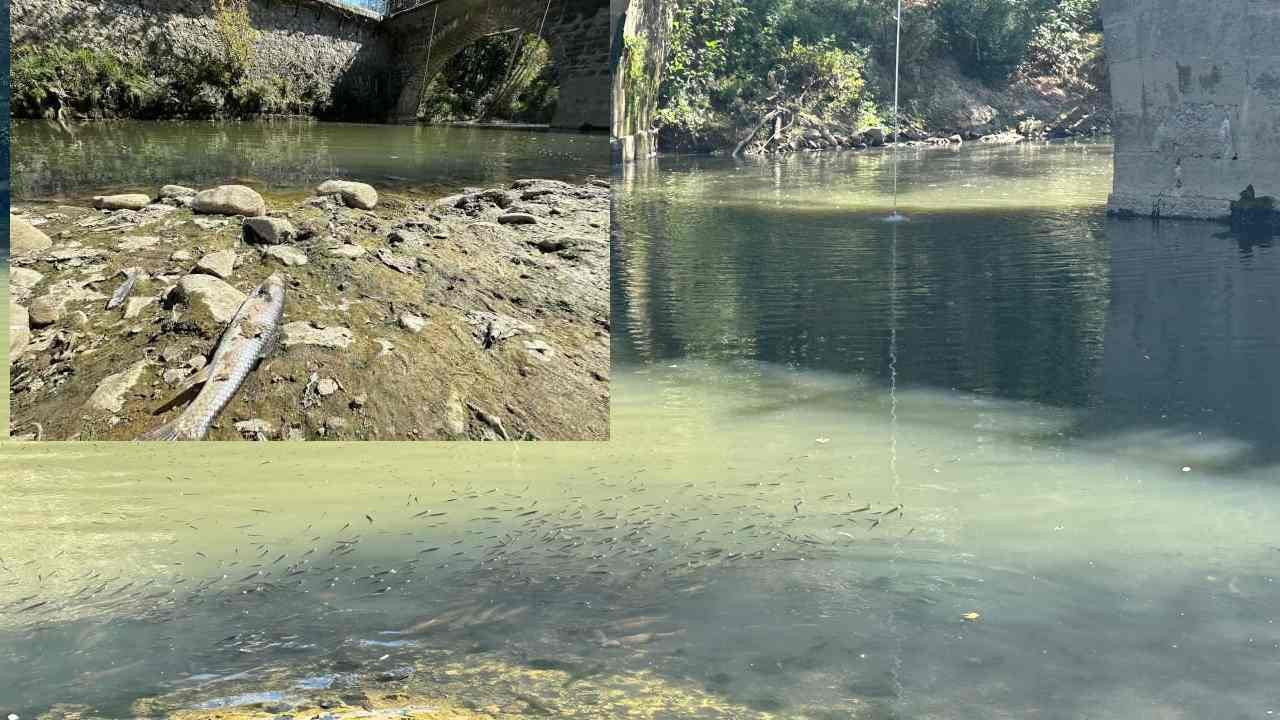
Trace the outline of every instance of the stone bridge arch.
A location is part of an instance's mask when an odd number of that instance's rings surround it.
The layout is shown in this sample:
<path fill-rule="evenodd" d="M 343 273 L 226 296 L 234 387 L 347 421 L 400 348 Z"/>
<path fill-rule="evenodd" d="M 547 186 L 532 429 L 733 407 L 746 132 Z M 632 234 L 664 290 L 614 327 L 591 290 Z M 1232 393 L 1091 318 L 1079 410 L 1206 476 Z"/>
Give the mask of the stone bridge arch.
<path fill-rule="evenodd" d="M 483 37 L 517 29 L 530 33 L 540 32 L 550 48 L 560 76 L 559 98 L 552 126 L 563 128 L 608 128 L 610 121 L 610 56 L 609 9 L 606 0 L 404 0 L 394 0 L 385 26 L 394 38 L 394 54 L 402 72 L 401 88 L 392 119 L 401 122 L 414 122 L 431 80 L 454 55 Z"/>

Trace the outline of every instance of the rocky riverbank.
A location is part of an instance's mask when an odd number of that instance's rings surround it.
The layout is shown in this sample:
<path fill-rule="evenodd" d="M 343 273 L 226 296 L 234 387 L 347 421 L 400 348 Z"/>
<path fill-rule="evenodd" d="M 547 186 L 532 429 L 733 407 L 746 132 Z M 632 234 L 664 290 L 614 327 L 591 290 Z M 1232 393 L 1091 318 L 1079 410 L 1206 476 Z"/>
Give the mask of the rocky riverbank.
<path fill-rule="evenodd" d="M 607 438 L 609 397 L 608 184 L 597 179 L 578 185 L 548 180 L 522 180 L 500 188 L 470 188 L 443 199 L 387 192 L 347 180 L 323 183 L 309 196 L 264 197 L 247 186 L 224 186 L 200 191 L 171 184 L 154 192 L 95 197 L 91 205 L 16 204 L 13 214 L 10 317 L 11 436 L 26 439 L 132 439 L 178 415 L 183 406 L 164 409 L 202 370 L 241 302 L 272 272 L 286 277 L 285 309 L 278 345 L 249 377 L 208 434 L 210 439 L 432 439 L 547 440 Z"/>

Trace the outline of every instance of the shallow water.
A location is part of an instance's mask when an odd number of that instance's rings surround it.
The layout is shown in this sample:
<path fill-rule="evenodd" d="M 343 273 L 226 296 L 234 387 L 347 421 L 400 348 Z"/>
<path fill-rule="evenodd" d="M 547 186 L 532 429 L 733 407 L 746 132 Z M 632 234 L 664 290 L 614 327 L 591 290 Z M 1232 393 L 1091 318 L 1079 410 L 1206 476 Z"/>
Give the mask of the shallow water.
<path fill-rule="evenodd" d="M 49 121 L 13 121 L 12 189 L 17 200 L 58 198 L 81 199 L 104 192 L 133 190 L 153 193 L 164 183 L 200 186 L 235 181 L 273 192 L 292 191 L 334 177 L 356 179 L 381 187 L 451 192 L 468 185 L 487 185 L 534 177 L 570 180 L 609 173 L 608 138 L 600 134 L 492 128 L 381 125 L 285 120 L 242 122 L 170 122 L 114 121 L 77 124 L 71 137 Z"/>
<path fill-rule="evenodd" d="M 615 246 L 614 440 L 607 444 L 283 446 L 3 445 L 0 570 L 12 599 L 0 603 L 0 702 L 26 718 L 56 702 L 86 703 L 111 716 L 128 715 L 136 698 L 174 692 L 206 707 L 286 697 L 301 684 L 326 684 L 343 660 L 379 668 L 447 655 L 610 676 L 641 671 L 741 709 L 706 716 L 969 718 L 1263 718 L 1280 711 L 1274 680 L 1280 670 L 1280 476 L 1275 465 L 1276 399 L 1264 373 L 1279 361 L 1280 260 L 1274 250 L 1204 224 L 1117 222 L 1101 215 L 1110 172 L 1106 146 L 1041 146 L 924 154 L 904 163 L 906 222 L 890 226 L 880 162 L 874 154 L 739 165 L 717 160 L 664 160 L 660 172 L 628 178 L 617 216 L 630 231 Z M 264 677 L 275 664 L 299 668 L 289 681 L 234 682 L 228 676 Z"/>

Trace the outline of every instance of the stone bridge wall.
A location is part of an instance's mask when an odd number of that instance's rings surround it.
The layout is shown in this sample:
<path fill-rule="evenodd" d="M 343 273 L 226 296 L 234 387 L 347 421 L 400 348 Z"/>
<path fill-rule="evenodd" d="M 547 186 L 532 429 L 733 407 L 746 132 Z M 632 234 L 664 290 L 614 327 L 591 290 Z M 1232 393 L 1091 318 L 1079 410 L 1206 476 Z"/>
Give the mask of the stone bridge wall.
<path fill-rule="evenodd" d="M 1280 1 L 1265 0 L 1104 0 L 1103 15 L 1114 107 L 1115 179 L 1109 206 L 1111 211 L 1161 217 L 1223 218 L 1230 215 L 1230 204 L 1251 183 L 1259 194 L 1280 197 Z"/>
<path fill-rule="evenodd" d="M 395 54 L 402 73 L 402 87 L 395 113 L 396 119 L 407 122 L 416 118 L 430 80 L 454 54 L 484 36 L 517 28 L 527 33 L 541 32 L 550 47 L 560 75 L 560 92 L 553 126 L 567 128 L 591 127 L 603 129 L 609 126 L 610 45 L 608 7 L 605 0 L 457 0 L 439 0 L 421 3 L 410 9 L 393 14 L 384 25 L 394 38 Z"/>
<path fill-rule="evenodd" d="M 295 87 L 313 87 L 321 94 L 316 105 L 323 107 L 348 95 L 364 105 L 395 92 L 391 48 L 377 14 L 326 0 L 250 0 L 251 23 L 258 33 L 250 76 L 261 80 L 284 76 Z M 212 0 L 11 0 L 11 38 L 14 44 L 57 43 L 73 47 L 109 48 L 127 56 L 170 53 L 178 49 L 219 51 L 221 42 L 214 22 Z"/>

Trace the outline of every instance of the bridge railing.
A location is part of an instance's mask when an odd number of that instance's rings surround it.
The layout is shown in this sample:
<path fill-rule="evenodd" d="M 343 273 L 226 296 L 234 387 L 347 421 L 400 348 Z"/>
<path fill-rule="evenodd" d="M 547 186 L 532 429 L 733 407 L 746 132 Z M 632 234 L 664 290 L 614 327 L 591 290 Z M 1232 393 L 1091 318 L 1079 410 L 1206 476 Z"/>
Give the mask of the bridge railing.
<path fill-rule="evenodd" d="M 417 6 L 429 3 L 432 0 L 379 0 L 387 4 L 386 14 L 390 15 L 417 7 Z"/>

